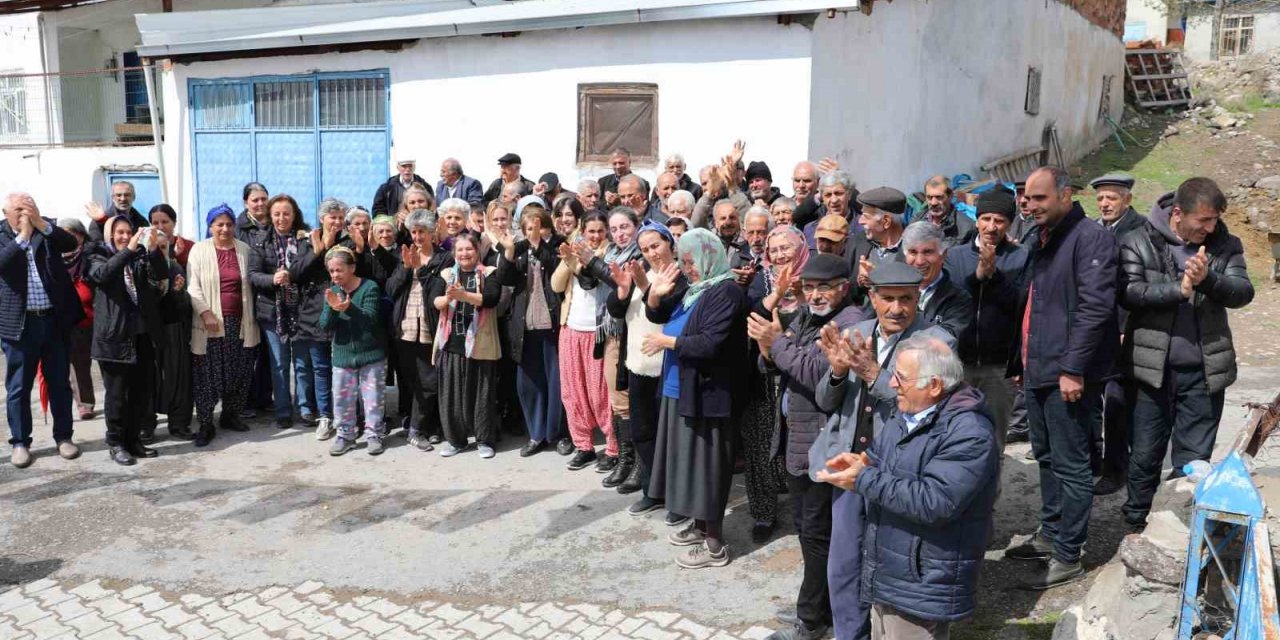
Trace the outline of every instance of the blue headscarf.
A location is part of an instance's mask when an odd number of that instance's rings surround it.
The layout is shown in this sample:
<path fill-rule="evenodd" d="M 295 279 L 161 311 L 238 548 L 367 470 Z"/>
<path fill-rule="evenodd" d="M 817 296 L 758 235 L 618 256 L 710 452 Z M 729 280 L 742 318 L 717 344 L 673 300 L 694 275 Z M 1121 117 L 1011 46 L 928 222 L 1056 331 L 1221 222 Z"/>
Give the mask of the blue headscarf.
<path fill-rule="evenodd" d="M 236 220 L 236 213 L 226 203 L 222 203 L 217 206 L 209 210 L 206 217 L 206 237 L 210 236 L 208 229 L 217 217 L 224 215 L 229 216 L 234 224 Z"/>
<path fill-rule="evenodd" d="M 674 235 L 664 223 L 657 222 L 652 219 L 646 219 L 637 230 L 635 235 L 637 244 L 640 234 L 647 232 L 656 232 L 665 239 L 672 248 L 674 254 L 676 242 Z"/>

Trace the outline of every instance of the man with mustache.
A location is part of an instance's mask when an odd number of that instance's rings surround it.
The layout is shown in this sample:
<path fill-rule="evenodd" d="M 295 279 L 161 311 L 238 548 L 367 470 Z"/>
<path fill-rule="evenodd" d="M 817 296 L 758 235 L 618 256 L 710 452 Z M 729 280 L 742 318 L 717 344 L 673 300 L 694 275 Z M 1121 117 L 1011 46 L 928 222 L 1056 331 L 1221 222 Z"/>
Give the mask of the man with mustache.
<path fill-rule="evenodd" d="M 972 231 L 975 225 L 973 220 L 956 210 L 953 198 L 953 190 L 949 180 L 944 176 L 938 175 L 930 178 L 925 184 L 925 218 L 941 229 L 945 237 L 945 243 L 948 247 L 958 243 Z"/>

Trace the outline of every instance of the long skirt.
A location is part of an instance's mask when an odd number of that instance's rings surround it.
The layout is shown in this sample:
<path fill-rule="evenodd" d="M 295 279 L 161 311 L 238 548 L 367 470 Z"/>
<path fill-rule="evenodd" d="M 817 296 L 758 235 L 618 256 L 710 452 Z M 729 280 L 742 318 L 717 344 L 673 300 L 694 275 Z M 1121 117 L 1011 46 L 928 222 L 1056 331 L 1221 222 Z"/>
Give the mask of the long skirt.
<path fill-rule="evenodd" d="M 779 395 L 775 377 L 770 374 L 760 374 L 757 378 L 750 401 L 743 414 L 741 440 L 746 466 L 745 477 L 749 510 L 753 519 L 759 522 L 775 522 L 779 491 L 786 485 L 780 457 L 772 456 Z"/>
<path fill-rule="evenodd" d="M 444 438 L 460 450 L 468 445 L 468 436 L 474 435 L 477 444 L 495 444 L 499 436 L 499 416 L 496 402 L 497 386 L 497 360 L 475 360 L 462 355 L 439 349 L 437 353 L 437 368 L 439 383 L 439 408 Z"/>
<path fill-rule="evenodd" d="M 191 331 L 188 323 L 178 322 L 163 326 L 157 341 L 156 358 L 156 376 L 157 390 L 155 398 L 156 413 L 167 415 L 168 428 L 190 427 L 194 407 L 192 357 L 190 350 Z"/>
<path fill-rule="evenodd" d="M 663 396 L 660 404 L 654 468 L 650 481 L 650 490 L 654 496 L 664 496 L 667 510 L 697 520 L 715 521 L 722 520 L 731 489 L 734 466 L 734 453 L 732 449 L 731 420 L 724 418 L 687 419 L 679 415 L 677 399 Z"/>
<path fill-rule="evenodd" d="M 195 404 L 200 428 L 212 428 L 214 407 L 221 401 L 223 416 L 237 416 L 245 405 L 257 352 L 256 348 L 244 348 L 241 336 L 241 318 L 229 316 L 224 319 L 224 336 L 207 339 L 206 355 L 193 355 Z"/>

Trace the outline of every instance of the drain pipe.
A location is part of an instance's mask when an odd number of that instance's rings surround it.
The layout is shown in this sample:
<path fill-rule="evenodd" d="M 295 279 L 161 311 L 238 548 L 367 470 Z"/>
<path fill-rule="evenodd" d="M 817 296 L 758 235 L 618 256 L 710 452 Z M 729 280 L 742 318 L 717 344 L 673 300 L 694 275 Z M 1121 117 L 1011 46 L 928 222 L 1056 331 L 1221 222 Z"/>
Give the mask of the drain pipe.
<path fill-rule="evenodd" d="M 171 204 L 169 197 L 169 188 L 165 166 L 165 157 L 161 133 L 161 127 L 157 105 L 157 94 L 155 89 L 154 72 L 155 68 L 151 59 L 147 58 L 143 60 L 145 85 L 147 93 L 149 113 L 152 129 L 153 142 L 155 146 L 157 155 L 157 165 L 163 202 Z"/>

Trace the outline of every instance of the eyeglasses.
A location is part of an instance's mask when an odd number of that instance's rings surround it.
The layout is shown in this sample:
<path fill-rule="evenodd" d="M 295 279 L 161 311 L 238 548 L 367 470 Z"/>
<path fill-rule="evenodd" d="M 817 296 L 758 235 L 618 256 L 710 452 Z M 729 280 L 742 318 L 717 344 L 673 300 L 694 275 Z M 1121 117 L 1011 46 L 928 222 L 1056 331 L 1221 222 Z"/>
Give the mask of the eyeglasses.
<path fill-rule="evenodd" d="M 817 284 L 807 283 L 802 284 L 801 289 L 804 294 L 809 294 L 818 293 L 824 295 L 828 295 L 848 282 L 845 280 L 840 280 L 842 281 Z"/>
<path fill-rule="evenodd" d="M 904 377 L 901 373 L 895 370 L 892 374 L 892 379 L 900 388 L 906 388 L 909 383 L 915 383 L 922 378 L 919 376 L 908 378 Z M 931 376 L 925 380 L 929 380 L 933 378 L 933 376 Z"/>

